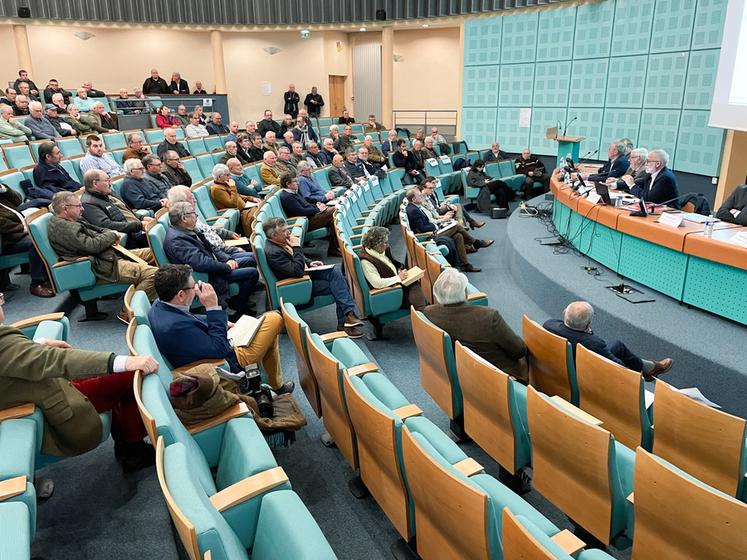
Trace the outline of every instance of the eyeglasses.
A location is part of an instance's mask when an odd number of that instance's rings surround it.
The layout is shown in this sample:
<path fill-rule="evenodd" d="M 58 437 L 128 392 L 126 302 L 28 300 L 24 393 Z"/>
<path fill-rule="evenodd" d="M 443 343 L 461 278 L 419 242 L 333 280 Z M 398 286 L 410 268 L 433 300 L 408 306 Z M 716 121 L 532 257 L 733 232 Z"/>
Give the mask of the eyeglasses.
<path fill-rule="evenodd" d="M 187 291 L 193 289 L 194 289 L 196 284 L 192 284 L 192 285 L 181 288 L 180 292 L 181 291 Z"/>
<path fill-rule="evenodd" d="M 0 293 L 0 306 L 5 304 L 5 297 L 4 293 Z"/>
<path fill-rule="evenodd" d="M 196 215 L 196 212 L 192 211 L 193 212 L 188 212 L 184 214 L 184 216 L 195 215 Z"/>
<path fill-rule="evenodd" d="M 63 206 L 68 207 L 73 207 L 82 208 L 83 206 L 83 205 L 79 203 L 77 204 L 66 204 Z"/>

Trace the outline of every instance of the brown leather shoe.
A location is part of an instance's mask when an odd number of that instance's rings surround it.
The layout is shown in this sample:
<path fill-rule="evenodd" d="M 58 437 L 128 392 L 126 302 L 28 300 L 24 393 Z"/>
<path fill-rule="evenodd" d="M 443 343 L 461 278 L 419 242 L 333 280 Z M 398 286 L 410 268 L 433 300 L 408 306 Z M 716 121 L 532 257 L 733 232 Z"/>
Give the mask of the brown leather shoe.
<path fill-rule="evenodd" d="M 337 331 L 342 330 L 347 334 L 348 338 L 353 339 L 363 338 L 363 332 L 357 327 L 353 327 L 341 326 L 343 327 L 338 327 Z"/>
<path fill-rule="evenodd" d="M 467 264 L 462 266 L 461 269 L 462 272 L 481 272 L 481 269 L 476 267 L 471 264 Z"/>
<path fill-rule="evenodd" d="M 42 284 L 32 285 L 30 288 L 30 293 L 35 296 L 43 298 L 51 298 L 55 296 L 55 292 L 49 287 Z"/>
<path fill-rule="evenodd" d="M 472 220 L 469 225 L 473 229 L 478 229 L 484 226 L 486 222 L 482 221 Z"/>
<path fill-rule="evenodd" d="M 124 307 L 118 312 L 117 317 L 117 319 L 128 325 L 131 319 L 130 315 L 129 314 L 125 308 Z"/>
<path fill-rule="evenodd" d="M 655 378 L 664 373 L 670 370 L 673 364 L 673 358 L 666 358 L 665 359 L 654 362 L 654 366 L 652 370 L 648 374 L 643 376 L 646 381 L 651 381 Z"/>
<path fill-rule="evenodd" d="M 477 249 L 475 245 L 465 245 L 465 252 L 468 254 L 472 254 L 477 252 Z"/>
<path fill-rule="evenodd" d="M 475 243 L 475 247 L 479 249 L 482 248 L 486 248 L 490 246 L 494 243 L 494 240 L 490 239 L 485 239 L 487 240 L 477 240 Z"/>

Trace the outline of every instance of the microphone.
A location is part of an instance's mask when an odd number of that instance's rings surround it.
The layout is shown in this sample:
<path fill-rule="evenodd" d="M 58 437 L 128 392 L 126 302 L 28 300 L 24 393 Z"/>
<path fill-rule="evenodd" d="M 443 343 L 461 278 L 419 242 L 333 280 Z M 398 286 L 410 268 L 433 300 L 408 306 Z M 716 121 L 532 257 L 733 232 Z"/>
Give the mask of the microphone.
<path fill-rule="evenodd" d="M 574 116 L 573 119 L 566 124 L 563 131 L 563 137 L 564 135 L 565 137 L 568 126 L 578 119 L 578 116 Z"/>
<path fill-rule="evenodd" d="M 658 206 L 665 206 L 670 203 L 691 195 L 696 195 L 700 193 L 689 192 L 680 195 L 669 200 L 659 203 L 650 202 L 651 208 L 651 213 L 654 214 Z M 641 198 L 641 210 L 634 212 L 629 215 L 633 216 L 646 216 L 645 203 L 645 199 Z"/>

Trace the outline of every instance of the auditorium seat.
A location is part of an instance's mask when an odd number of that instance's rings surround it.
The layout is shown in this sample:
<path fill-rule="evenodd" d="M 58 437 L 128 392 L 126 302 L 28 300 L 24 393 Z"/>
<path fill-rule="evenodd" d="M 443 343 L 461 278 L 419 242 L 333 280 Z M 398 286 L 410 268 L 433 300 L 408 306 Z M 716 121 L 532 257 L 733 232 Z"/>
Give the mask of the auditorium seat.
<path fill-rule="evenodd" d="M 33 165 L 36 163 L 28 144 L 24 143 L 14 143 L 12 144 L 5 144 L 0 147 L 8 164 L 9 168 L 21 168 L 29 165 Z"/>
<path fill-rule="evenodd" d="M 83 155 L 75 155 L 67 159 L 61 160 L 60 165 L 67 171 L 71 178 L 82 184 L 82 177 L 80 171 L 79 161 Z"/>
<path fill-rule="evenodd" d="M 579 405 L 581 409 L 604 422 L 604 427 L 614 435 L 618 441 L 632 450 L 640 445 L 650 451 L 653 438 L 651 419 L 645 406 L 643 378 L 640 373 L 632 371 L 593 352 L 579 344 L 576 351 L 576 360 L 575 364 L 579 395 Z"/>
<path fill-rule="evenodd" d="M 202 172 L 198 164 L 196 159 L 193 157 L 186 157 L 182 158 L 179 158 L 184 167 L 186 172 L 189 174 L 192 180 L 192 185 L 185 185 L 187 186 L 191 186 L 196 184 L 202 181 L 205 177 Z"/>
<path fill-rule="evenodd" d="M 113 133 L 107 133 L 100 135 L 103 141 L 107 151 L 119 150 L 123 150 L 128 147 L 126 142 L 125 135 L 121 132 L 115 132 Z"/>
<path fill-rule="evenodd" d="M 653 453 L 703 482 L 731 496 L 747 501 L 745 474 L 747 470 L 747 453 L 745 449 L 746 421 L 698 402 L 679 392 L 664 382 L 657 380 L 654 403 L 655 427 Z"/>
<path fill-rule="evenodd" d="M 500 179 L 508 185 L 514 192 L 519 192 L 524 184 L 525 176 L 521 174 L 516 173 L 515 163 L 509 160 L 497 162 L 489 162 L 486 164 L 485 171 L 491 177 Z M 541 187 L 543 183 L 535 181 L 534 185 Z"/>
<path fill-rule="evenodd" d="M 480 447 L 504 469 L 513 475 L 531 464 L 531 447 L 528 431 L 526 408 L 526 387 L 457 341 L 455 347 L 455 356 L 456 370 L 463 397 L 464 430 Z"/>
<path fill-rule="evenodd" d="M 192 193 L 195 198 L 201 214 L 208 224 L 212 224 L 221 218 L 226 218 L 228 221 L 228 229 L 235 232 L 239 223 L 240 213 L 237 209 L 227 208 L 229 209 L 218 210 L 213 202 L 210 191 L 210 186 L 212 182 L 205 184 L 192 188 Z"/>
<path fill-rule="evenodd" d="M 186 145 L 190 153 L 194 156 L 204 154 L 208 152 L 204 142 L 203 137 L 199 137 L 195 138 L 190 138 L 186 139 Z"/>
<path fill-rule="evenodd" d="M 4 560 L 28 560 L 32 557 L 30 549 L 32 538 L 28 530 L 30 515 L 29 508 L 24 503 L 9 501 L 0 501 L 0 557 Z"/>
<path fill-rule="evenodd" d="M 41 444 L 43 432 L 37 432 L 37 423 L 32 416 L 14 417 L 17 410 L 19 415 L 31 409 L 27 406 L 0 410 L 0 505 L 11 503 L 22 503 L 28 508 L 27 524 L 20 533 L 27 533 L 33 541 L 36 529 L 36 491 L 33 485 L 35 468 L 35 460 L 37 453 L 37 446 Z M 6 528 L 0 524 L 0 535 Z"/>
<path fill-rule="evenodd" d="M 543 395 L 533 387 L 527 387 L 527 415 L 532 447 L 532 486 L 576 523 L 602 542 L 623 548 L 629 544 L 628 537 L 631 531 L 629 512 L 630 505 L 625 498 L 632 492 L 635 452 L 616 441 L 613 435 L 602 427 L 601 422 L 565 401 Z"/>
<path fill-rule="evenodd" d="M 151 307 L 150 303 L 145 292 L 141 290 L 136 290 L 134 285 L 131 285 L 126 292 L 124 298 L 124 306 L 128 313 L 129 319 L 136 318 L 137 324 L 150 326 L 148 315 Z"/>
<path fill-rule="evenodd" d="M 522 335 L 529 353 L 529 374 L 530 384 L 549 396 L 558 395 L 576 406 L 579 402 L 576 375 L 571 345 L 567 340 L 548 331 L 525 315 L 522 316 Z"/>
<path fill-rule="evenodd" d="M 205 179 L 211 182 L 213 178 L 212 174 L 212 170 L 214 166 L 213 159 L 212 155 L 208 153 L 196 155 L 196 160 Z"/>
<path fill-rule="evenodd" d="M 144 129 L 143 131 L 145 138 L 147 144 L 159 144 L 164 141 L 164 130 L 160 128 L 152 128 L 150 129 Z M 154 149 L 152 153 L 157 153 Z"/>
<path fill-rule="evenodd" d="M 225 150 L 217 150 L 210 153 L 213 161 L 213 165 L 220 163 L 220 159 L 226 154 Z"/>
<path fill-rule="evenodd" d="M 414 501 L 417 551 L 422 560 L 441 559 L 493 559 L 502 557 L 501 513 L 506 506 L 516 514 L 528 518 L 548 536 L 559 534 L 558 528 L 526 502 L 494 478 L 484 472 L 484 468 L 466 454 L 441 431 L 441 438 L 432 432 L 433 425 L 425 419 L 417 417 L 407 421 L 402 431 L 403 460 L 407 483 Z"/>
<path fill-rule="evenodd" d="M 214 152 L 224 150 L 224 142 L 220 136 L 221 135 L 211 135 L 202 138 L 207 152 Z"/>
<path fill-rule="evenodd" d="M 289 487 L 285 473 L 281 467 L 271 468 L 239 481 L 219 492 L 208 492 L 194 475 L 194 466 L 187 448 L 179 442 L 165 447 L 163 438 L 158 438 L 156 462 L 159 483 L 177 532 L 190 558 L 197 560 L 204 557 L 213 560 L 271 560 L 283 558 L 301 558 L 309 560 L 332 560 L 335 555 L 312 516 L 296 494 Z"/>

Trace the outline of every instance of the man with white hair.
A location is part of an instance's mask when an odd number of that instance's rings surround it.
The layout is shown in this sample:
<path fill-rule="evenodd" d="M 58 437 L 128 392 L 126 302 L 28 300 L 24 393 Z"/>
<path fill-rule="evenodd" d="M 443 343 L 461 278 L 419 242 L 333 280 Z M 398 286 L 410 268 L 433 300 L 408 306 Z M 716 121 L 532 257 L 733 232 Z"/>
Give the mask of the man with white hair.
<path fill-rule="evenodd" d="M 280 147 L 278 159 L 278 163 L 286 167 L 287 171 L 293 174 L 297 174 L 296 166 L 295 162 L 291 159 L 291 149 L 287 146 L 284 145 Z"/>
<path fill-rule="evenodd" d="M 642 359 L 629 350 L 621 341 L 617 340 L 609 344 L 599 336 L 595 335 L 591 327 L 594 314 L 593 307 L 586 301 L 575 301 L 566 307 L 563 314 L 563 320 L 550 319 L 544 323 L 543 327 L 547 330 L 566 339 L 571 343 L 575 358 L 576 346 L 580 344 L 589 350 L 607 359 L 634 371 L 641 372 L 645 381 L 652 381 L 658 376 L 672 368 L 673 360 L 670 358 L 654 361 Z"/>
<path fill-rule="evenodd" d="M 368 153 L 368 161 L 379 166 L 386 164 L 386 159 L 380 150 L 374 143 L 371 135 L 366 135 L 364 139 L 363 145 L 366 149 Z"/>
<path fill-rule="evenodd" d="M 211 116 L 210 123 L 208 123 L 206 127 L 208 131 L 211 135 L 222 134 L 227 134 L 229 131 L 228 127 L 222 122 L 222 117 L 220 113 L 214 112 Z"/>
<path fill-rule="evenodd" d="M 43 139 L 53 139 L 61 136 L 50 121 L 46 117 L 43 113 L 43 108 L 41 103 L 37 101 L 33 101 L 29 104 L 30 116 L 26 119 L 25 124 L 31 131 L 34 138 L 38 140 Z"/>
<path fill-rule="evenodd" d="M 163 167 L 163 174 L 169 181 L 172 186 L 179 185 L 186 185 L 191 186 L 193 182 L 191 176 L 184 167 L 177 152 L 169 149 L 164 152 L 162 160 L 164 164 Z"/>
<path fill-rule="evenodd" d="M 646 160 L 648 156 L 648 150 L 645 148 L 637 148 L 630 151 L 628 155 L 629 167 L 620 178 L 609 177 L 605 182 L 617 189 L 627 191 L 637 184 L 642 185 L 648 176 L 646 169 Z"/>
<path fill-rule="evenodd" d="M 300 95 L 296 91 L 294 83 L 290 83 L 287 91 L 283 93 L 284 105 L 283 112 L 290 115 L 294 119 L 297 117 L 299 109 Z"/>
<path fill-rule="evenodd" d="M 632 186 L 630 193 L 648 202 L 659 204 L 665 204 L 676 209 L 680 209 L 680 202 L 677 181 L 672 171 L 668 168 L 669 156 L 667 152 L 661 149 L 656 149 L 649 152 L 646 161 L 646 172 L 650 176 L 640 183 Z"/>
<path fill-rule="evenodd" d="M 89 98 L 88 93 L 84 88 L 78 88 L 77 93 L 77 97 L 72 100 L 73 104 L 75 104 L 81 112 L 87 112 L 91 110 L 91 106 L 96 100 Z"/>
<path fill-rule="evenodd" d="M 7 105 L 0 105 L 0 138 L 6 138 L 16 142 L 23 142 L 32 139 L 32 131 L 23 124 L 17 121 L 14 117 L 12 108 Z"/>
<path fill-rule="evenodd" d="M 86 123 L 95 131 L 99 133 L 112 133 L 118 131 L 118 124 L 115 117 L 107 112 L 102 102 L 96 101 L 91 104 L 90 112 L 86 115 L 81 116 L 81 121 Z"/>
<path fill-rule="evenodd" d="M 523 383 L 528 384 L 527 349 L 521 337 L 517 335 L 505 321 L 497 310 L 489 307 L 468 304 L 467 294 L 468 278 L 452 266 L 443 270 L 433 285 L 433 292 L 437 303 L 425 307 L 422 312 L 431 322 L 448 333 L 454 343 L 458 341 L 484 359 Z"/>
<path fill-rule="evenodd" d="M 267 131 L 264 137 L 264 142 L 262 146 L 264 151 L 272 151 L 275 155 L 279 155 L 279 151 L 280 147 L 277 141 L 276 133 L 270 130 L 271 131 Z"/>
<path fill-rule="evenodd" d="M 287 170 L 284 166 L 277 161 L 277 156 L 274 152 L 267 150 L 263 156 L 263 161 L 260 167 L 260 176 L 263 182 L 267 186 L 280 186 L 280 176 L 287 172 Z"/>
<path fill-rule="evenodd" d="M 166 151 L 175 151 L 179 157 L 190 157 L 190 153 L 187 149 L 185 145 L 177 140 L 176 130 L 173 128 L 164 129 L 164 140 L 157 146 L 157 155 L 163 159 Z"/>
<path fill-rule="evenodd" d="M 297 168 L 299 177 L 299 193 L 305 200 L 312 204 L 321 203 L 325 204 L 335 198 L 335 193 L 329 190 L 325 190 L 311 173 L 312 167 L 308 161 L 300 161 Z"/>
<path fill-rule="evenodd" d="M 56 107 L 58 111 L 58 114 L 62 115 L 67 113 L 67 104 L 65 101 L 64 96 L 60 93 L 56 93 L 52 95 L 50 103 Z"/>
<path fill-rule="evenodd" d="M 625 154 L 627 149 L 624 143 L 617 140 L 612 142 L 608 148 L 608 160 L 603 166 L 599 168 L 596 174 L 591 174 L 579 173 L 585 178 L 592 182 L 599 181 L 604 181 L 611 177 L 618 178 L 622 176 L 629 167 L 628 157 Z"/>
<path fill-rule="evenodd" d="M 70 124 L 64 121 L 59 115 L 57 106 L 50 103 L 45 106 L 46 119 L 50 122 L 58 133 L 63 137 L 68 137 L 77 135 L 77 133 Z"/>
<path fill-rule="evenodd" d="M 290 149 L 291 148 L 294 141 L 294 137 L 292 129 L 287 129 L 283 134 L 283 142 L 282 146 L 286 146 Z"/>
<path fill-rule="evenodd" d="M 331 138 L 327 138 L 323 140 L 322 149 L 320 153 L 320 157 L 324 163 L 324 165 L 328 165 L 332 163 L 334 156 L 338 154 L 337 150 L 334 147 L 334 140 Z"/>
<path fill-rule="evenodd" d="M 123 161 L 125 162 L 130 159 L 138 159 L 140 160 L 151 153 L 149 148 L 143 139 L 142 135 L 135 133 L 130 133 L 126 138 L 128 148 L 125 151 L 123 155 Z"/>
<path fill-rule="evenodd" d="M 13 111 L 15 116 L 25 116 L 30 114 L 29 107 L 29 99 L 25 95 L 17 94 L 13 106 Z"/>

